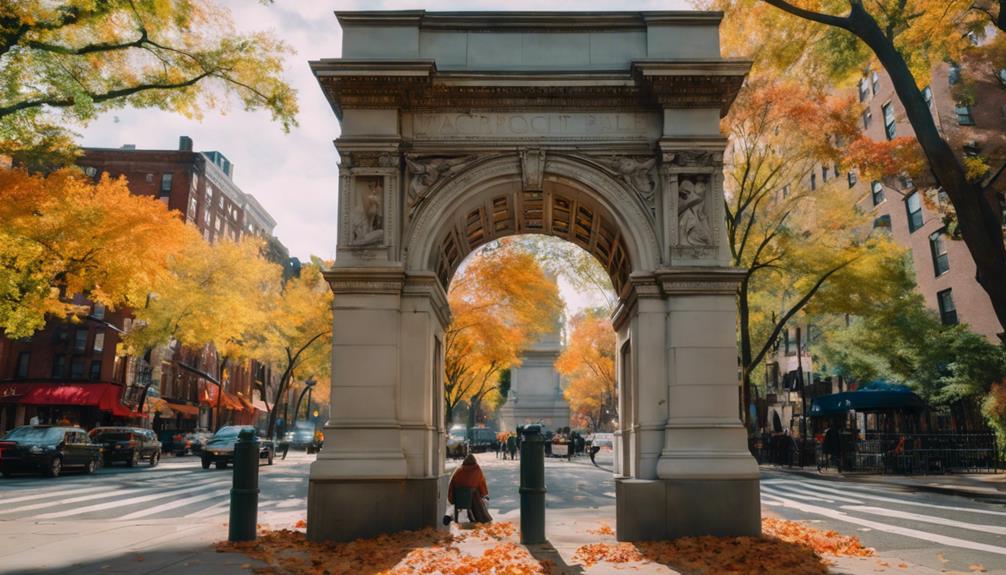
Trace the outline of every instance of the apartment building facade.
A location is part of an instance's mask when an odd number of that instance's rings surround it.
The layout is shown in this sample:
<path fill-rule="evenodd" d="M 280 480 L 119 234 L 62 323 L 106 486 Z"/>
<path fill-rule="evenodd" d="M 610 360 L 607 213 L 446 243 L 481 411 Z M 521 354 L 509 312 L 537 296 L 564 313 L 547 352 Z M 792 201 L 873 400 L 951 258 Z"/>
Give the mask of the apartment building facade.
<path fill-rule="evenodd" d="M 75 322 L 49 320 L 44 329 L 23 340 L 0 339 L 0 432 L 28 422 L 33 416 L 44 422 L 66 419 L 87 427 L 112 423 L 143 422 L 157 430 L 187 430 L 225 423 L 252 423 L 267 410 L 258 391 L 276 383 L 270 365 L 252 361 L 224 366 L 212 346 L 194 350 L 174 345 L 159 346 L 142 358 L 122 355 L 120 335 L 130 329 L 133 318 L 129 309 L 108 310 L 81 297 L 77 303 L 91 307 L 88 316 Z M 241 191 L 232 179 L 234 165 L 220 152 L 194 152 L 191 138 L 180 137 L 178 150 L 146 150 L 127 145 L 121 148 L 85 148 L 78 163 L 87 175 L 96 179 L 106 172 L 112 177 L 126 176 L 131 194 L 155 197 L 198 229 L 207 241 L 237 240 L 249 234 L 267 238 L 269 248 L 265 253 L 286 269 L 290 267 L 289 253 L 272 234 L 276 222 L 254 197 Z M 223 390 L 208 378 L 224 380 Z"/>

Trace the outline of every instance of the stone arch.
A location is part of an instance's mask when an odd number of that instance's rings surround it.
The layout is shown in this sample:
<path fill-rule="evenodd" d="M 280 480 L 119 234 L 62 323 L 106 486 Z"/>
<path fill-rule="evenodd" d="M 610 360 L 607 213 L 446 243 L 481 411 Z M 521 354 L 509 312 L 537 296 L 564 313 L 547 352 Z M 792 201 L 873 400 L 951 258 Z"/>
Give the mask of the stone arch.
<path fill-rule="evenodd" d="M 521 163 L 516 155 L 493 156 L 477 163 L 431 192 L 430 199 L 420 209 L 403 239 L 407 272 L 434 271 L 445 290 L 458 265 L 475 248 L 494 239 L 526 233 L 538 233 L 568 240 L 592 254 L 608 272 L 617 293 L 623 296 L 628 289 L 630 273 L 655 269 L 659 258 L 659 247 L 652 214 L 638 196 L 585 157 L 550 153 L 545 160 L 541 190 L 525 190 L 522 184 Z"/>

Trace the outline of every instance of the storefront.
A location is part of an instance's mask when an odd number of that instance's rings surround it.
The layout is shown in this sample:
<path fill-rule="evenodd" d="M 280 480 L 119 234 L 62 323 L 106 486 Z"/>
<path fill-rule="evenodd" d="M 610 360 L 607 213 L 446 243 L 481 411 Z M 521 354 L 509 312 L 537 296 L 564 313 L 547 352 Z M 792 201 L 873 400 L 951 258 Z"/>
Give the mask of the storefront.
<path fill-rule="evenodd" d="M 101 425 L 126 424 L 141 419 L 142 415 L 121 404 L 122 389 L 119 385 L 110 383 L 51 383 L 10 383 L 0 384 L 0 406 L 3 406 L 0 426 L 5 430 L 30 423 L 33 418 L 38 418 L 38 424 L 73 424 L 88 429 Z"/>

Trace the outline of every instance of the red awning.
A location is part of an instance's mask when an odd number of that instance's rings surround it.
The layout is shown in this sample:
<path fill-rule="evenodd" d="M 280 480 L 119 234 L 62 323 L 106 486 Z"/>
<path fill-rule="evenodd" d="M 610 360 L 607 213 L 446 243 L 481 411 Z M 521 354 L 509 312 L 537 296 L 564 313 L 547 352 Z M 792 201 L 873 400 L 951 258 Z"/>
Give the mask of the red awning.
<path fill-rule="evenodd" d="M 120 386 L 108 383 L 34 383 L 18 402 L 24 405 L 72 405 L 93 406 L 119 417 L 138 417 L 141 415 L 130 410 L 119 402 L 122 392 Z"/>

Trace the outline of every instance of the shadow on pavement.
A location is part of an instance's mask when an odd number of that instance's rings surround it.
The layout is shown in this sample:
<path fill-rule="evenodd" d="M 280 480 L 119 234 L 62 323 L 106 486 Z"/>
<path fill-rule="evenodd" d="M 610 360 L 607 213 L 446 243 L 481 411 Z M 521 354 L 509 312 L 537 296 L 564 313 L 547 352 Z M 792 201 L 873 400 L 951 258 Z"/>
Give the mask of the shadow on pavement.
<path fill-rule="evenodd" d="M 244 555 L 229 553 L 217 553 L 210 545 L 196 544 L 188 546 L 168 547 L 148 551 L 126 552 L 119 555 L 63 566 L 47 565 L 41 560 L 38 567 L 30 569 L 19 569 L 2 572 L 15 575 L 89 574 L 93 573 L 143 575 L 156 573 L 158 575 L 225 575 L 251 573 L 254 568 L 266 566 L 265 564 L 251 559 Z"/>
<path fill-rule="evenodd" d="M 547 542 L 539 545 L 527 545 L 526 547 L 532 556 L 537 560 L 546 564 L 549 568 L 547 572 L 551 575 L 580 575 L 585 573 L 582 565 L 568 565 L 551 543 Z"/>

